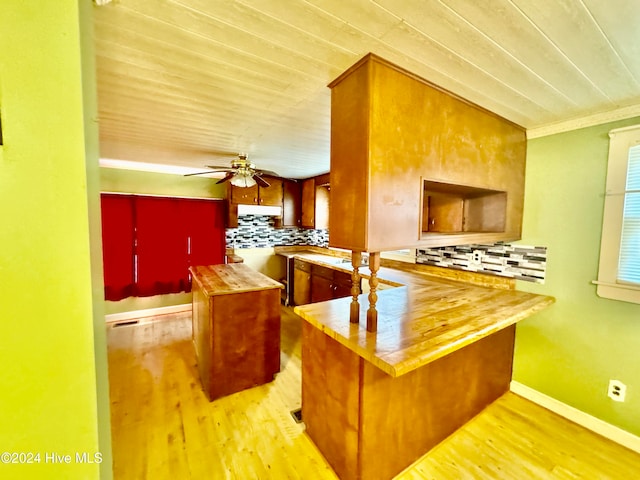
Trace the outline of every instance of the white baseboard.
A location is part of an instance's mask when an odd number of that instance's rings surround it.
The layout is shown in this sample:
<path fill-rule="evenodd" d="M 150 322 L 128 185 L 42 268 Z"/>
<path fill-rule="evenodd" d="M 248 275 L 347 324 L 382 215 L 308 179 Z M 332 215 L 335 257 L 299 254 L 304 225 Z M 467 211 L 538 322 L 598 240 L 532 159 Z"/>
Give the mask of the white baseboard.
<path fill-rule="evenodd" d="M 108 323 L 119 322 L 134 319 L 166 314 L 183 312 L 184 311 L 190 311 L 193 304 L 189 303 L 185 304 L 139 310 L 105 315 L 105 321 Z"/>
<path fill-rule="evenodd" d="M 628 432 L 557 400 L 527 386 L 513 380 L 510 385 L 510 390 L 514 393 L 519 395 L 561 416 L 598 434 L 631 450 L 640 453 L 640 437 L 634 435 Z"/>

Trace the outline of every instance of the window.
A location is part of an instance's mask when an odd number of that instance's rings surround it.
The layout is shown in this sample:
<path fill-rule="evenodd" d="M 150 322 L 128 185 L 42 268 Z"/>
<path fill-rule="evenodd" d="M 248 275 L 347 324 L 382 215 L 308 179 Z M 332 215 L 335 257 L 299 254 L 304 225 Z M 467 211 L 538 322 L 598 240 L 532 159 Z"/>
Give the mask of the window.
<path fill-rule="evenodd" d="M 623 220 L 619 260 L 618 275 L 618 282 L 640 285 L 640 145 L 636 145 L 629 149 L 629 155 L 626 179 L 626 188 L 624 197 Z"/>
<path fill-rule="evenodd" d="M 102 203 L 103 258 L 104 268 L 105 300 L 116 301 L 132 296 L 140 297 L 182 292 L 189 292 L 191 288 L 190 266 L 223 263 L 225 246 L 224 211 L 222 202 L 213 200 L 142 196 L 103 193 L 101 197 Z"/>
<path fill-rule="evenodd" d="M 597 284 L 598 296 L 636 303 L 640 303 L 640 126 L 611 130 L 604 212 L 599 269 Z"/>

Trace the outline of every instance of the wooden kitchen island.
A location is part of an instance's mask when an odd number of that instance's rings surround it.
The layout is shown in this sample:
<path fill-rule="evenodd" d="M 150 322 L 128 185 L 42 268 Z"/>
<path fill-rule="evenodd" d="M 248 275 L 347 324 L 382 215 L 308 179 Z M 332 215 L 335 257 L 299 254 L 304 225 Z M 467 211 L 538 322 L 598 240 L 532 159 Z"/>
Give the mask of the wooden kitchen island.
<path fill-rule="evenodd" d="M 241 263 L 193 267 L 190 269 L 192 276 L 193 306 L 192 320 L 193 324 L 193 339 L 201 381 L 206 395 L 211 400 L 255 386 L 270 382 L 280 369 L 280 290 L 283 285 Z"/>
<path fill-rule="evenodd" d="M 295 312 L 304 318 L 302 348 L 302 413 L 307 433 L 342 480 L 357 479 L 375 480 L 392 478 L 510 389 L 516 322 L 550 305 L 554 298 L 512 290 L 513 281 L 510 289 L 485 287 L 417 272 L 380 268 L 379 277 L 403 286 L 378 292 L 378 332 L 366 332 L 367 295 L 360 295 L 360 323 L 349 323 L 351 297 L 296 307 Z"/>

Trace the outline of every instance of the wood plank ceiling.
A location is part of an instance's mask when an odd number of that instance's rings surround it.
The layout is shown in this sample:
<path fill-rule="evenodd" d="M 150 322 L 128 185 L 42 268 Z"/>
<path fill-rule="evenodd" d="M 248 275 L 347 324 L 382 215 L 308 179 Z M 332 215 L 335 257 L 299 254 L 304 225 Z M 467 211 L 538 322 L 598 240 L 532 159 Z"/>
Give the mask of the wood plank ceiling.
<path fill-rule="evenodd" d="M 375 53 L 530 130 L 533 135 L 564 123 L 592 118 L 616 119 L 640 114 L 640 0 L 364 0 L 115 0 L 103 6 L 94 6 L 94 16 L 101 157 L 200 168 L 207 164 L 227 165 L 231 154 L 246 152 L 259 168 L 274 170 L 284 177 L 303 178 L 326 172 L 329 168 L 330 92 L 326 85 L 369 51 Z"/>

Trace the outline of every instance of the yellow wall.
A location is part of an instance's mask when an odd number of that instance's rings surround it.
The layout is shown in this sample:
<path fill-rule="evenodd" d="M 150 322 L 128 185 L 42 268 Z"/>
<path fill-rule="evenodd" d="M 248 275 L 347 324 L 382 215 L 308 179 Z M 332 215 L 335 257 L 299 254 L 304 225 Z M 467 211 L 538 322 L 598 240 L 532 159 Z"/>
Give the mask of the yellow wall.
<path fill-rule="evenodd" d="M 0 350 L 0 451 L 40 454 L 39 463 L 16 465 L 0 464 L 0 479 L 57 478 L 84 479 L 111 478 L 108 407 L 107 372 L 102 313 L 100 268 L 99 225 L 96 215 L 98 189 L 95 85 L 91 68 L 82 64 L 82 46 L 91 48 L 90 32 L 80 31 L 80 25 L 90 27 L 91 3 L 87 0 L 59 0 L 55 2 L 3 2 L 0 18 L 0 85 L 4 144 L 0 158 L 0 335 L 2 343 Z M 104 456 L 103 464 L 78 464 L 75 455 L 87 452 L 91 459 L 98 452 Z M 70 457 L 70 463 L 51 463 L 51 454 Z M 87 51 L 84 58 L 92 59 L 92 52 Z"/>
<path fill-rule="evenodd" d="M 273 279 L 278 281 L 286 276 L 286 264 L 284 258 L 276 255 L 273 247 L 266 247 L 262 248 L 243 248 L 234 250 L 235 254 L 243 258 L 243 263 L 255 270 Z"/>

